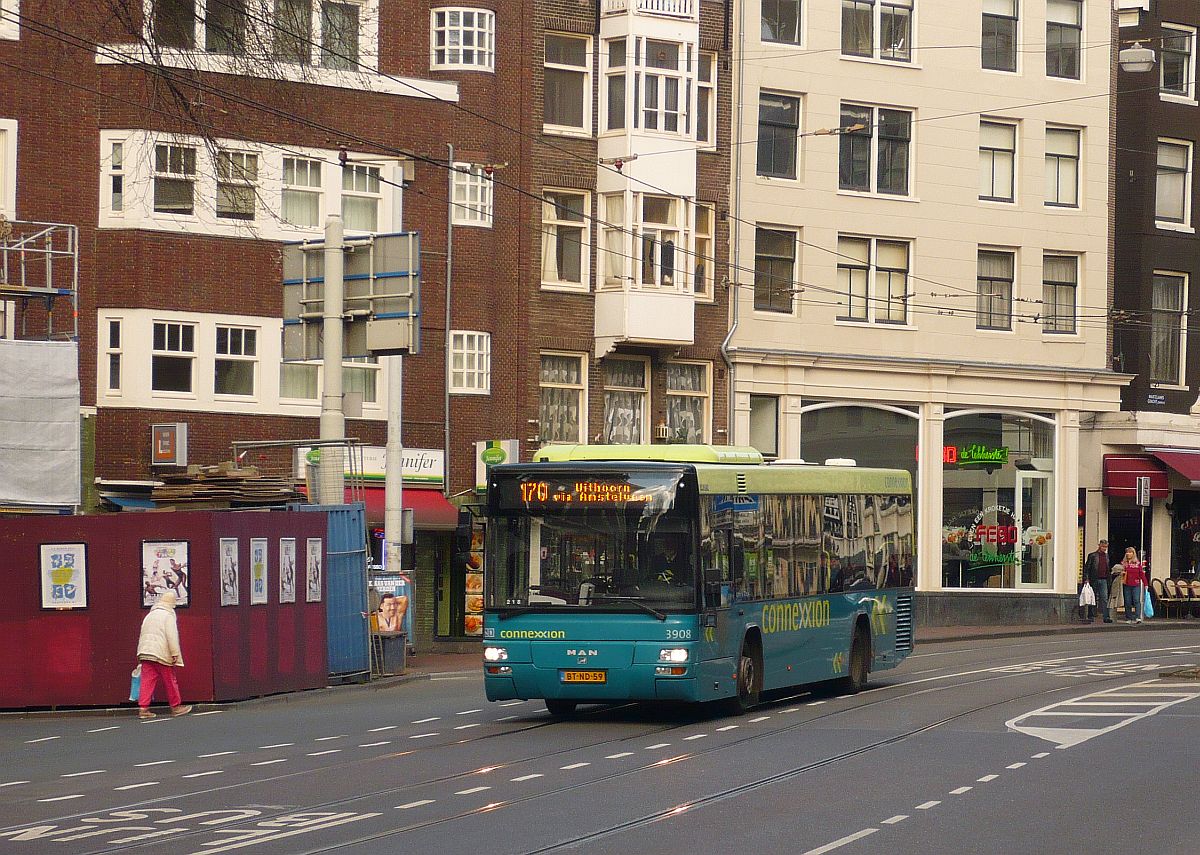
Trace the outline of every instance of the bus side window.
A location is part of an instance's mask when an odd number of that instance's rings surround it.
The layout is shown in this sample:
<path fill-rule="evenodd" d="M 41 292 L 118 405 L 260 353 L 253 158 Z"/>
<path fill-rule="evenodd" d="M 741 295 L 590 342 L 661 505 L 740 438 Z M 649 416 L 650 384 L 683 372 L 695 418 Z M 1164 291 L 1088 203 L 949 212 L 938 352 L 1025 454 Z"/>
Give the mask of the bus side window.
<path fill-rule="evenodd" d="M 731 568 L 731 578 L 732 600 L 746 600 L 751 598 L 747 589 L 747 581 L 745 575 L 745 552 L 743 542 L 740 536 L 731 532 L 731 548 L 730 552 Z"/>
<path fill-rule="evenodd" d="M 732 597 L 730 566 L 730 531 L 726 529 L 715 529 L 701 544 L 701 558 L 703 571 L 705 604 L 707 608 L 719 608 L 728 606 Z"/>

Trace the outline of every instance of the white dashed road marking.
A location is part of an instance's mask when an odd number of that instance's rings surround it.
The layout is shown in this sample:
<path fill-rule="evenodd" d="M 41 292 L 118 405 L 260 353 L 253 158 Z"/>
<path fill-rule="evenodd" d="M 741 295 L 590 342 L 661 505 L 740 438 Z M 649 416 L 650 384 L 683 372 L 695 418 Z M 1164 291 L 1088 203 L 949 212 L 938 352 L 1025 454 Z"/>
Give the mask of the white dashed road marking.
<path fill-rule="evenodd" d="M 928 810 L 942 803 L 940 800 L 931 800 L 918 805 L 917 805 L 915 809 L 920 810 Z"/>
<path fill-rule="evenodd" d="M 439 734 L 435 732 L 413 735 L 408 738 L 412 739 L 419 739 L 438 736 Z"/>
<path fill-rule="evenodd" d="M 572 770 L 584 767 L 591 764 L 587 762 L 580 762 L 578 763 L 571 764 L 560 767 L 561 770 Z"/>
<path fill-rule="evenodd" d="M 477 787 L 471 788 L 456 792 L 455 795 L 469 795 L 491 789 L 491 786 L 479 786 Z"/>
<path fill-rule="evenodd" d="M 718 728 L 717 727 L 717 732 L 725 732 L 736 729 L 740 726 L 737 725 L 728 725 Z"/>
<path fill-rule="evenodd" d="M 435 800 L 429 799 L 424 799 L 397 806 L 395 809 L 406 810 L 434 803 Z"/>
<path fill-rule="evenodd" d="M 414 724 L 421 724 L 436 721 L 440 719 L 440 717 L 430 717 L 411 722 Z"/>
<path fill-rule="evenodd" d="M 230 750 L 231 751 L 222 751 L 199 755 L 198 758 L 203 759 L 237 754 L 239 752 Z"/>
<path fill-rule="evenodd" d="M 315 741 L 329 741 L 344 738 L 346 735 L 337 735 L 335 736 L 330 736 L 315 738 L 314 742 Z"/>
<path fill-rule="evenodd" d="M 88 733 L 97 733 L 121 728 L 118 726 L 109 726 L 107 727 L 98 728 L 85 731 Z"/>
<path fill-rule="evenodd" d="M 19 780 L 17 781 L 13 781 L 2 783 L 0 783 L 0 788 L 8 787 L 26 784 L 31 782 L 27 780 Z"/>
<path fill-rule="evenodd" d="M 1050 752 L 1041 752 L 1036 754 L 1032 755 L 1031 759 L 1042 759 L 1046 757 L 1050 756 Z"/>
<path fill-rule="evenodd" d="M 45 737 L 31 740 L 27 740 L 25 744 L 34 744 L 62 738 L 58 736 L 48 736 L 50 737 Z"/>
<path fill-rule="evenodd" d="M 771 717 L 769 716 L 760 716 L 749 720 L 751 724 L 752 723 L 756 723 L 767 720 Z"/>
<path fill-rule="evenodd" d="M 893 825 L 903 821 L 907 819 L 909 815 L 896 815 L 882 821 L 882 824 Z"/>
<path fill-rule="evenodd" d="M 535 773 L 509 779 L 513 782 L 522 782 L 542 777 L 545 776 L 541 773 Z"/>
<path fill-rule="evenodd" d="M 631 756 L 633 752 L 621 752 L 611 755 L 607 755 L 604 759 L 618 759 L 626 757 Z"/>
<path fill-rule="evenodd" d="M 152 761 L 134 764 L 135 767 L 145 767 L 168 764 L 176 762 L 173 760 L 161 760 L 157 761 Z"/>
<path fill-rule="evenodd" d="M 60 777 L 67 778 L 80 777 L 103 773 L 108 770 L 98 769 L 100 770 L 92 770 L 80 772 L 62 774 Z"/>
<path fill-rule="evenodd" d="M 148 781 L 150 782 L 145 782 L 121 786 L 115 787 L 114 791 L 124 791 L 151 786 L 157 785 L 161 782 L 155 781 Z"/>
<path fill-rule="evenodd" d="M 525 701 L 511 701 L 502 703 L 498 706 L 505 707 L 509 707 L 519 705 L 526 703 Z"/>
<path fill-rule="evenodd" d="M 287 758 L 281 758 L 279 759 L 256 762 L 249 765 L 253 766 L 262 766 L 275 764 L 285 762 L 287 762 Z"/>
<path fill-rule="evenodd" d="M 867 828 L 820 847 L 809 850 L 803 855 L 822 855 L 846 845 L 852 843 L 878 831 L 876 828 Z"/>
<path fill-rule="evenodd" d="M 670 743 L 659 743 L 647 746 L 646 746 L 644 750 L 653 750 L 660 749 L 665 747 L 669 747 Z"/>
<path fill-rule="evenodd" d="M 212 770 L 208 771 L 183 775 L 182 778 L 195 778 L 209 776 L 223 773 L 223 770 Z"/>
<path fill-rule="evenodd" d="M 369 729 L 368 732 L 380 732 L 398 728 L 397 725 L 390 725 Z"/>
<path fill-rule="evenodd" d="M 461 730 L 473 728 L 481 726 L 480 723 L 471 723 L 454 727 L 455 730 Z"/>
<path fill-rule="evenodd" d="M 1006 766 L 1006 769 L 1013 770 L 1021 768 L 1027 764 L 1024 762 L 1017 762 Z"/>
<path fill-rule="evenodd" d="M 50 802 L 54 802 L 82 798 L 84 794 L 73 794 L 62 796 L 49 798 L 39 799 L 36 801 L 45 803 Z"/>
<path fill-rule="evenodd" d="M 950 791 L 950 795 L 961 795 L 973 789 L 973 787 L 969 786 L 962 786 Z"/>
<path fill-rule="evenodd" d="M 330 754 L 335 753 L 339 753 L 342 749 L 330 749 L 328 750 L 308 753 L 307 756 L 314 757 L 324 756 Z"/>
<path fill-rule="evenodd" d="M 707 737 L 707 734 L 701 733 L 686 737 L 684 737 L 684 741 L 691 741 L 696 740 Z"/>
<path fill-rule="evenodd" d="M 456 715 L 465 715 L 478 713 L 483 711 L 480 709 L 470 709 L 472 710 L 461 711 L 456 713 Z"/>
<path fill-rule="evenodd" d="M 294 746 L 295 743 L 288 742 L 290 743 L 282 743 L 260 746 L 261 751 L 262 750 Z"/>
<path fill-rule="evenodd" d="M 221 710 L 209 710 L 211 711 L 206 711 L 195 713 L 194 717 L 208 716 L 210 715 L 221 714 L 225 711 Z"/>
<path fill-rule="evenodd" d="M 998 778 L 999 776 L 995 774 L 991 774 L 983 776 L 977 779 L 977 782 L 984 783 L 989 782 Z"/>
<path fill-rule="evenodd" d="M 358 747 L 362 748 L 375 747 L 392 744 L 387 740 L 370 743 L 362 744 L 361 743 Z"/>

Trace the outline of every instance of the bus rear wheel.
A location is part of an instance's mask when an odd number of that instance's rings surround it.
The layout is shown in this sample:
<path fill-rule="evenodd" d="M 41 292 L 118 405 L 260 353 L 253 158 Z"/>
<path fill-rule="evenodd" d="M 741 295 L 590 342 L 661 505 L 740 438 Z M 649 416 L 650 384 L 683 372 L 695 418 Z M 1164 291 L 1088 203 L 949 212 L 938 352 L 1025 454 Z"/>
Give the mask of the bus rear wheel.
<path fill-rule="evenodd" d="M 835 684 L 838 691 L 844 694 L 855 694 L 861 691 L 866 687 L 869 677 L 870 651 L 870 640 L 869 635 L 862 627 L 858 627 L 855 631 L 851 647 L 849 661 L 849 670 L 847 676 L 839 679 Z"/>
<path fill-rule="evenodd" d="M 576 710 L 577 702 L 558 699 L 546 699 L 545 704 L 548 711 L 552 716 L 559 718 L 568 718 L 573 716 Z"/>

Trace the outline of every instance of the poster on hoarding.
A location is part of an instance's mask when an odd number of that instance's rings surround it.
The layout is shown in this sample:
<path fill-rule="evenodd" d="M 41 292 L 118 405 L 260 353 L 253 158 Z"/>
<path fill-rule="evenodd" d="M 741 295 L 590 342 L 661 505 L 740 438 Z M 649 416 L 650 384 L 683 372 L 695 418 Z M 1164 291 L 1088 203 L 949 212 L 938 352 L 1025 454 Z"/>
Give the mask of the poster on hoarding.
<path fill-rule="evenodd" d="M 168 589 L 176 593 L 178 606 L 185 607 L 189 604 L 190 572 L 188 557 L 189 543 L 185 541 L 167 542 L 157 542 L 143 541 L 142 546 L 142 604 L 144 608 L 152 607 Z"/>
<path fill-rule="evenodd" d="M 322 576 L 323 572 L 322 564 L 323 556 L 321 538 L 308 538 L 306 545 L 306 602 L 320 602 L 322 598 L 323 582 Z"/>
<path fill-rule="evenodd" d="M 252 605 L 268 603 L 268 538 L 250 538 L 251 585 L 250 600 Z"/>
<path fill-rule="evenodd" d="M 296 542 L 295 538 L 284 538 L 279 540 L 279 603 L 294 603 L 296 599 Z"/>
<path fill-rule="evenodd" d="M 239 543 L 237 538 L 221 538 L 219 544 L 219 568 L 220 606 L 239 606 L 239 580 L 240 572 L 238 551 Z"/>
<path fill-rule="evenodd" d="M 87 608 L 86 544 L 80 543 L 64 544 L 42 544 L 40 548 L 40 561 L 42 609 L 69 610 Z"/>

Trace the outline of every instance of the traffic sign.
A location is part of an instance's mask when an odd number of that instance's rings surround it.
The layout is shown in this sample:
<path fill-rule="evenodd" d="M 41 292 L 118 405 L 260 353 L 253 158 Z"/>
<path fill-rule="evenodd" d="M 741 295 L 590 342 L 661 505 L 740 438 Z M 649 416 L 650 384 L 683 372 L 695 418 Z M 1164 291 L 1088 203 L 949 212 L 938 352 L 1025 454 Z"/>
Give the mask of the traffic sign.
<path fill-rule="evenodd" d="M 1147 507 L 1151 506 L 1151 478 L 1148 476 L 1137 476 L 1136 502 L 1138 506 Z"/>

